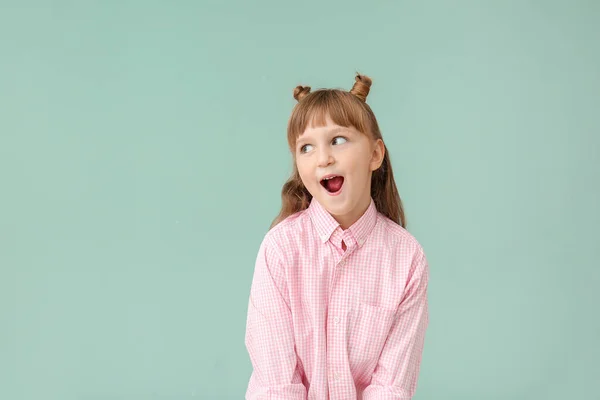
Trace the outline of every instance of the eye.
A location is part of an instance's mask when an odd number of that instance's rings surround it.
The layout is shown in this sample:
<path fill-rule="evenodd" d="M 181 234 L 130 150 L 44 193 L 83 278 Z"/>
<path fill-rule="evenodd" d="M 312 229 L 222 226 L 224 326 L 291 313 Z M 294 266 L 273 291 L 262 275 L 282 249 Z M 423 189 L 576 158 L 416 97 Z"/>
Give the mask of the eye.
<path fill-rule="evenodd" d="M 300 149 L 300 152 L 303 153 L 305 153 L 307 151 L 306 148 L 308 146 L 312 146 L 308 144 L 303 145 Z"/>
<path fill-rule="evenodd" d="M 344 137 L 342 136 L 338 136 L 336 137 L 335 137 L 333 141 L 335 142 L 338 139 L 340 139 L 344 141 L 339 144 L 346 142 L 348 140 Z"/>

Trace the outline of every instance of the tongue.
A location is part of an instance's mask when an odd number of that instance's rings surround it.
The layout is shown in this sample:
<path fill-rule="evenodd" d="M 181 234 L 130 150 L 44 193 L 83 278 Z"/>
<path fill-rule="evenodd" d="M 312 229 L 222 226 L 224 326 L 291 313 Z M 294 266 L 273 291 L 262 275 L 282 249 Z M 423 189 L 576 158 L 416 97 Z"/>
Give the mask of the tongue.
<path fill-rule="evenodd" d="M 328 181 L 327 189 L 331 192 L 334 193 L 340 190 L 341 187 L 343 182 L 343 178 L 341 177 L 336 177 L 329 180 Z"/>

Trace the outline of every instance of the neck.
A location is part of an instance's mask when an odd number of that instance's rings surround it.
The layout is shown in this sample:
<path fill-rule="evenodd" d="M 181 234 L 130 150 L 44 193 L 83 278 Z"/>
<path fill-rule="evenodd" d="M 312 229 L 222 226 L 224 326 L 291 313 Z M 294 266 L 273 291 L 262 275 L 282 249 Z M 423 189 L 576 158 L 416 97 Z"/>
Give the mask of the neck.
<path fill-rule="evenodd" d="M 370 204 L 371 200 L 370 196 L 365 196 L 357 205 L 355 209 L 348 214 L 341 216 L 333 216 L 339 224 L 342 230 L 346 230 L 356 222 L 365 213 L 368 208 Z"/>

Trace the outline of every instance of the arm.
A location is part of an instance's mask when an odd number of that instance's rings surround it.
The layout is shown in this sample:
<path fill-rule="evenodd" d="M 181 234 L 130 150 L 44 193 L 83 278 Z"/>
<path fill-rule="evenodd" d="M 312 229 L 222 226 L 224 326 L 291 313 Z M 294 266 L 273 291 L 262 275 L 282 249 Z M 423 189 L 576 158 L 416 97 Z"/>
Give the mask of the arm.
<path fill-rule="evenodd" d="M 265 238 L 261 244 L 256 261 L 254 274 L 249 299 L 245 341 L 253 368 L 246 394 L 246 399 L 251 400 L 265 399 L 274 400 L 305 400 L 307 396 L 306 389 L 302 382 L 296 353 L 291 310 L 289 304 L 287 287 L 285 281 L 285 275 L 281 261 L 281 254 L 269 239 Z"/>
<path fill-rule="evenodd" d="M 416 390 L 417 383 L 428 320 L 428 313 L 427 290 L 429 274 L 428 263 L 422 249 L 415 258 L 408 276 L 407 285 L 393 324 L 372 377 L 372 382 L 365 390 L 363 394 L 363 400 L 408 400 L 412 398 Z"/>

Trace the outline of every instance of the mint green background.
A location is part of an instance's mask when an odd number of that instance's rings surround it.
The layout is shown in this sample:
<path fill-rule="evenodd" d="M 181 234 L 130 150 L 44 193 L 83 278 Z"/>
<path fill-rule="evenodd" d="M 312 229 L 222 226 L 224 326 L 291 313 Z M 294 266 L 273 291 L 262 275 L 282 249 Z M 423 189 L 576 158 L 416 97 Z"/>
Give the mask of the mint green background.
<path fill-rule="evenodd" d="M 327 2 L 109 1 L 0 2 L 0 399 L 242 399 L 252 367 L 243 344 L 247 302 L 257 248 L 280 204 L 279 192 L 292 167 L 284 136 L 295 84 L 350 89 L 355 70 L 372 76 L 374 83 L 369 101 L 377 115 L 389 150 L 412 232 L 424 246 L 430 262 L 430 319 L 416 399 L 599 399 L 600 317 L 600 212 L 600 116 L 600 3 L 592 1 Z"/>

